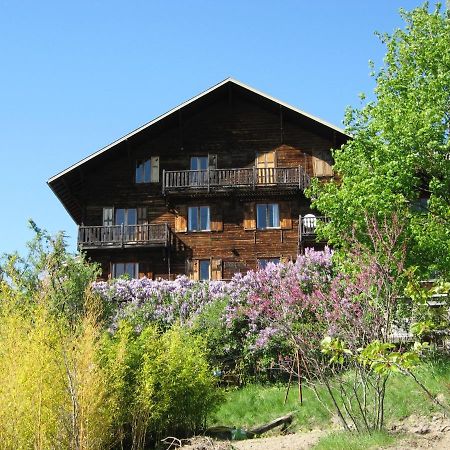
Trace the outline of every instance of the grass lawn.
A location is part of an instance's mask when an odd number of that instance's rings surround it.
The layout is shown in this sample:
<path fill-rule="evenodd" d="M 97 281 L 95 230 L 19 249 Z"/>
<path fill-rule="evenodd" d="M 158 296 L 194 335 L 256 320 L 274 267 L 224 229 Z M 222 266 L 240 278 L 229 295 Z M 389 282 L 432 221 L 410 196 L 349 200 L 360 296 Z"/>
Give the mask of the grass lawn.
<path fill-rule="evenodd" d="M 290 412 L 295 412 L 294 430 L 305 430 L 313 428 L 329 428 L 331 421 L 331 415 L 317 399 L 311 389 L 304 387 L 303 392 L 303 405 L 299 404 L 296 384 L 292 385 L 286 406 L 283 404 L 286 390 L 286 385 L 264 385 L 252 384 L 240 389 L 229 390 L 226 394 L 226 400 L 212 419 L 212 423 L 216 425 L 233 426 L 240 428 L 248 428 L 265 423 Z M 385 407 L 386 422 L 402 419 L 413 414 L 427 416 L 440 409 L 430 401 L 423 391 L 413 380 L 399 374 L 391 377 L 388 383 Z M 435 395 L 440 395 L 449 405 L 450 399 L 450 357 L 437 359 L 431 359 L 424 363 L 415 372 L 420 381 Z M 342 448 L 346 450 L 375 447 L 389 444 L 394 438 L 386 433 L 377 433 L 371 436 L 334 432 L 321 440 L 316 449 L 337 449 Z"/>

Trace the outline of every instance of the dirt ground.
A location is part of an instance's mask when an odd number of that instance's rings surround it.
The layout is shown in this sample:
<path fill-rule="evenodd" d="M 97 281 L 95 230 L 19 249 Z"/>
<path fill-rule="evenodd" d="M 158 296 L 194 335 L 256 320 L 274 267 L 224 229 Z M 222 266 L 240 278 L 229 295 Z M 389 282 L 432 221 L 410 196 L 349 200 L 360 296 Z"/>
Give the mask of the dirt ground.
<path fill-rule="evenodd" d="M 424 449 L 445 450 L 450 450 L 450 418 L 446 417 L 442 414 L 437 414 L 431 418 L 425 418 L 413 415 L 402 421 L 397 422 L 390 427 L 390 431 L 394 433 L 400 433 L 403 439 L 393 446 L 387 447 L 384 450 L 408 450 L 415 449 L 420 450 Z M 195 442 L 187 446 L 183 446 L 183 450 L 306 450 L 311 448 L 323 436 L 327 434 L 327 431 L 321 430 L 313 430 L 306 432 L 302 432 L 284 435 L 230 442 L 214 441 L 208 438 L 200 438 Z"/>

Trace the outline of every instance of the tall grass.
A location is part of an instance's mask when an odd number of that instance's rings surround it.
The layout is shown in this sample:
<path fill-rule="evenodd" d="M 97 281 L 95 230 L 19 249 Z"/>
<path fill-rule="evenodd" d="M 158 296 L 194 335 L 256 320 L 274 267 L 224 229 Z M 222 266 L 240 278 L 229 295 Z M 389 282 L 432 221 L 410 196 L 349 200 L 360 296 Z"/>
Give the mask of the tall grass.
<path fill-rule="evenodd" d="M 375 449 L 395 443 L 395 437 L 394 437 L 385 432 L 377 432 L 370 434 L 362 433 L 334 432 L 320 439 L 318 443 L 311 448 L 314 450 L 362 450 Z"/>

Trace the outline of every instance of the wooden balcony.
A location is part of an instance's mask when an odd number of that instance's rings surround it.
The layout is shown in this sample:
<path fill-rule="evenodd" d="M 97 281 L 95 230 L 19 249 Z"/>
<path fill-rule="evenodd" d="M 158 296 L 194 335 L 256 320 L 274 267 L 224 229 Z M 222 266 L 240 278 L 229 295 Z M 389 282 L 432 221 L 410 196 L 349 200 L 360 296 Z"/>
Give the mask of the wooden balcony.
<path fill-rule="evenodd" d="M 170 245 L 171 241 L 171 233 L 168 225 L 164 223 L 162 224 L 127 225 L 101 226 L 79 226 L 78 235 L 78 245 L 79 249 L 119 248 L 130 247 L 166 247 Z"/>
<path fill-rule="evenodd" d="M 277 190 L 281 188 L 291 188 L 303 191 L 310 185 L 310 177 L 302 166 L 285 168 L 280 167 L 272 168 L 238 168 L 197 170 L 163 171 L 163 194 L 172 193 L 179 193 L 186 192 L 190 193 L 201 192 L 199 193 L 221 192 L 235 190 L 255 190 L 260 189 L 273 190 Z"/>
<path fill-rule="evenodd" d="M 307 241 L 316 241 L 316 230 L 318 222 L 327 223 L 331 220 L 327 217 L 323 216 L 316 216 L 312 214 L 308 214 L 303 216 L 299 216 L 299 226 L 298 233 L 299 237 L 298 239 L 300 244 Z"/>

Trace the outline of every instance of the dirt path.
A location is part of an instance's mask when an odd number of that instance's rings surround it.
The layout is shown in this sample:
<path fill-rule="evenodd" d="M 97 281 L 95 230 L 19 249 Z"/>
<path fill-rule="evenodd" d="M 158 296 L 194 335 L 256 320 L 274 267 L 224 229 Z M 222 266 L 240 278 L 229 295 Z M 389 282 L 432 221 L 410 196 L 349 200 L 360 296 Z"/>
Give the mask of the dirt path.
<path fill-rule="evenodd" d="M 233 442 L 233 447 L 238 450 L 305 450 L 311 448 L 320 438 L 326 434 L 326 432 L 321 430 L 314 430 L 309 432 L 299 433 L 263 438 Z"/>
<path fill-rule="evenodd" d="M 385 450 L 431 450 L 450 450 L 450 419 L 441 414 L 437 414 L 431 418 L 426 418 L 412 415 L 403 421 L 399 421 L 391 427 L 390 432 L 397 433 L 404 437 L 396 444 L 389 447 L 385 447 Z M 262 438 L 228 442 L 222 441 L 213 441 L 208 438 L 200 438 L 196 443 L 182 448 L 188 450 L 306 450 L 310 449 L 318 442 L 320 438 L 326 435 L 330 431 L 320 430 L 312 430 L 312 431 L 281 435 Z"/>

